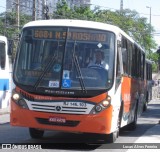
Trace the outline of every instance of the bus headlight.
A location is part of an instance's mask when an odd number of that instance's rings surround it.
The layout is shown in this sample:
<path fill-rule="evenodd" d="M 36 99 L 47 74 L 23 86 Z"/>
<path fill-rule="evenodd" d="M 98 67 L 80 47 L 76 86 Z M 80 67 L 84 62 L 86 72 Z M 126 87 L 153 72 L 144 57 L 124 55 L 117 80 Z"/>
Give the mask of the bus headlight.
<path fill-rule="evenodd" d="M 98 112 L 102 111 L 102 107 L 100 105 L 96 105 L 98 106 L 95 106 L 95 111 Z"/>
<path fill-rule="evenodd" d="M 21 95 L 14 90 L 12 92 L 12 98 L 15 103 L 19 106 L 25 109 L 29 109 L 27 103 L 26 102 Z"/>
<path fill-rule="evenodd" d="M 111 97 L 109 95 L 107 98 L 96 105 L 95 106 L 91 111 L 90 114 L 96 114 L 104 110 L 110 106 L 111 101 Z"/>
<path fill-rule="evenodd" d="M 14 93 L 12 96 L 13 100 L 18 101 L 20 99 L 20 95 L 18 93 Z"/>
<path fill-rule="evenodd" d="M 109 106 L 111 101 L 111 97 L 109 96 L 105 99 L 107 100 L 102 101 L 102 104 L 104 107 L 108 107 Z"/>

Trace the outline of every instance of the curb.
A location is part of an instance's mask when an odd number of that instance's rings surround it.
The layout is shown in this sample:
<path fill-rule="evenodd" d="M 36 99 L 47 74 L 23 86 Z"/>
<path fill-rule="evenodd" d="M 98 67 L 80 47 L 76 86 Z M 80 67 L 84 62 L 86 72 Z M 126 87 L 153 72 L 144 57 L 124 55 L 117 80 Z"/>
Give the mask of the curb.
<path fill-rule="evenodd" d="M 7 114 L 3 114 L 1 115 L 0 113 L 0 125 L 2 125 L 10 122 L 10 114 L 8 112 Z"/>

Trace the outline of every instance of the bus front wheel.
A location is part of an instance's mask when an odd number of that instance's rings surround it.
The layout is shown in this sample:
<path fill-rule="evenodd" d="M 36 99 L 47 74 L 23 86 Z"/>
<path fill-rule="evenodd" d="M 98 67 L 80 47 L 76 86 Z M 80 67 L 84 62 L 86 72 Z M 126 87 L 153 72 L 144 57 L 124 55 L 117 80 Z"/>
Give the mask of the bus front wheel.
<path fill-rule="evenodd" d="M 119 118 L 117 122 L 117 130 L 111 133 L 106 135 L 105 141 L 109 143 L 114 143 L 118 137 L 119 136 L 120 126 L 121 121 L 120 120 L 120 116 L 119 114 Z"/>
<path fill-rule="evenodd" d="M 44 134 L 44 130 L 41 130 L 33 128 L 29 128 L 29 132 L 31 137 L 35 139 L 42 138 Z"/>
<path fill-rule="evenodd" d="M 118 137 L 119 135 L 119 131 L 118 130 L 110 134 L 106 135 L 106 137 L 105 141 L 109 143 L 114 143 Z"/>

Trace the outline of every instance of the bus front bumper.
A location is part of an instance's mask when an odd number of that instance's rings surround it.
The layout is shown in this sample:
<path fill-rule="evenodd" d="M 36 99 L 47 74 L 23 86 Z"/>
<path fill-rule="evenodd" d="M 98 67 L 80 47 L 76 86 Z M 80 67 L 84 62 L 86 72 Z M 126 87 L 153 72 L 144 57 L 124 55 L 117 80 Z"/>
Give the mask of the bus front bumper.
<path fill-rule="evenodd" d="M 10 124 L 13 126 L 19 126 L 32 128 L 36 128 L 44 130 L 48 130 L 65 131 L 70 132 L 89 133 L 109 134 L 110 134 L 111 126 L 112 114 L 112 110 L 113 112 L 112 106 L 109 107 L 105 110 L 97 114 L 80 115 L 70 114 L 49 113 L 45 112 L 40 112 L 29 110 L 24 109 L 20 107 L 15 103 L 11 101 L 11 111 Z"/>

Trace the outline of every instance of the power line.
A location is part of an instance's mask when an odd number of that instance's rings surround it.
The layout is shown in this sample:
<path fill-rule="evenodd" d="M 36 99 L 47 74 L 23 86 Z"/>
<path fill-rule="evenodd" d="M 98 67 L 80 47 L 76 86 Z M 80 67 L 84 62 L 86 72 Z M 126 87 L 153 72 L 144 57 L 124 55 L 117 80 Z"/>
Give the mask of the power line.
<path fill-rule="evenodd" d="M 95 6 L 98 8 L 104 8 L 112 10 L 119 11 L 119 10 L 114 8 L 102 6 L 94 4 L 89 4 Z M 138 12 L 138 14 L 147 15 L 151 15 L 149 14 Z M 160 16 L 160 14 L 152 14 L 152 16 Z M 130 8 L 125 8 L 128 9 Z M 124 8 L 123 10 L 125 10 Z"/>
<path fill-rule="evenodd" d="M 96 6 L 98 8 L 103 8 L 111 10 L 119 11 L 119 10 L 114 8 L 103 6 L 98 5 L 94 4 L 88 4 L 91 6 Z M 29 7 L 24 5 L 20 3 L 19 6 L 30 9 L 33 9 L 33 7 Z M 147 15 L 147 16 L 151 14 L 141 13 L 143 12 L 138 12 L 138 14 L 143 15 Z M 152 16 L 155 16 L 160 17 L 160 14 L 152 14 Z M 33 2 L 33 0 L 26 0 L 26 2 Z M 53 9 L 55 7 L 52 6 L 48 6 Z M 2 8 L 7 8 L 1 5 L 0 6 Z M 41 6 L 43 4 L 41 0 L 40 3 Z M 87 4 L 82 4 L 80 3 L 79 4 L 87 6 L 85 5 Z M 38 10 L 37 7 L 36 10 Z M 40 9 L 39 8 L 39 10 L 40 10 Z"/>

